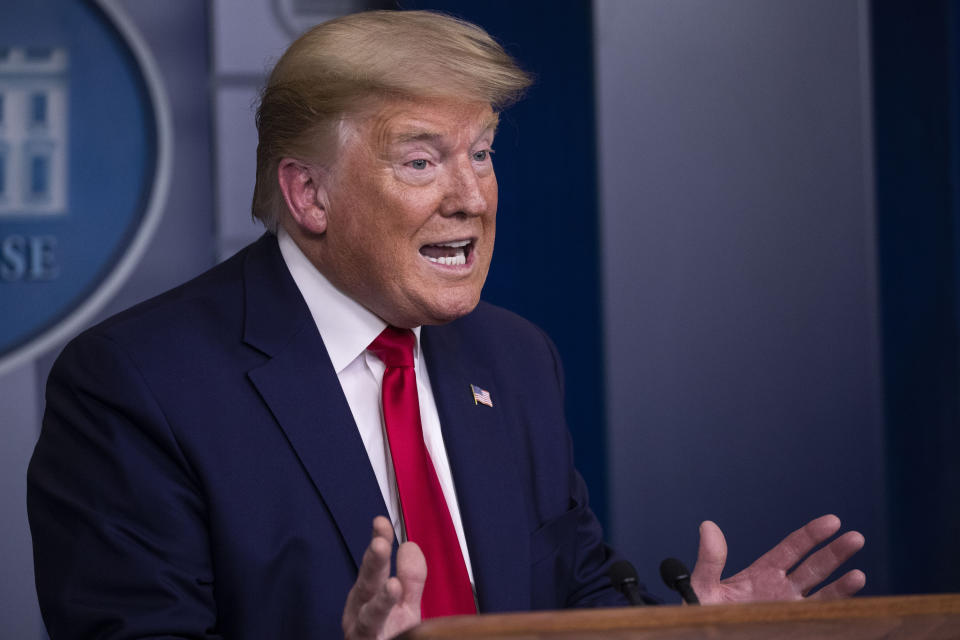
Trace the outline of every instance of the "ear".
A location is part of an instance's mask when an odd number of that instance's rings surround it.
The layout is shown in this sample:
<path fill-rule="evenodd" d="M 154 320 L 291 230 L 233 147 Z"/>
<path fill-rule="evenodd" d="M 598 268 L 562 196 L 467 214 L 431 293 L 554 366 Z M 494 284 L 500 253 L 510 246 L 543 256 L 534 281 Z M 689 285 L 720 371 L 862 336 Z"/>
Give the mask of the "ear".
<path fill-rule="evenodd" d="M 283 158 L 278 165 L 278 183 L 292 218 L 301 229 L 308 234 L 317 235 L 324 233 L 327 226 L 327 216 L 326 193 L 322 183 L 323 169 L 292 158 Z"/>

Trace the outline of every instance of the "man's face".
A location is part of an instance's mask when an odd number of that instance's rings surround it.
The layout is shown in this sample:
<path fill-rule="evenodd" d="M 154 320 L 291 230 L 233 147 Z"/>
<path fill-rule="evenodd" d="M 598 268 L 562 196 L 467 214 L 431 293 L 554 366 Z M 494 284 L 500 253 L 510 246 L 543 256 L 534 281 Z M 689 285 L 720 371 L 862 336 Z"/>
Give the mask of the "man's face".
<path fill-rule="evenodd" d="M 339 155 L 325 178 L 327 228 L 318 241 L 324 246 L 313 257 L 320 271 L 340 289 L 392 325 L 404 327 L 448 322 L 468 313 L 477 305 L 493 253 L 498 188 L 490 154 L 497 120 L 488 104 L 469 102 L 396 100 L 383 101 L 373 115 L 345 121 Z"/>

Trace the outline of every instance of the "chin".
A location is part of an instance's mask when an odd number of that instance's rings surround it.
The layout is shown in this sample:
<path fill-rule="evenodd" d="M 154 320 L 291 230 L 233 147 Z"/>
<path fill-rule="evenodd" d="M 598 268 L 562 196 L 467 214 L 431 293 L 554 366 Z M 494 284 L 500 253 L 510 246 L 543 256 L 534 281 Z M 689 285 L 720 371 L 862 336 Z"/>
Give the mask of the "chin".
<path fill-rule="evenodd" d="M 445 303 L 434 306 L 430 309 L 430 319 L 420 323 L 426 325 L 436 325 L 449 323 L 468 314 L 474 310 L 478 304 L 480 298 L 479 291 L 476 295 L 453 301 L 445 301 Z"/>

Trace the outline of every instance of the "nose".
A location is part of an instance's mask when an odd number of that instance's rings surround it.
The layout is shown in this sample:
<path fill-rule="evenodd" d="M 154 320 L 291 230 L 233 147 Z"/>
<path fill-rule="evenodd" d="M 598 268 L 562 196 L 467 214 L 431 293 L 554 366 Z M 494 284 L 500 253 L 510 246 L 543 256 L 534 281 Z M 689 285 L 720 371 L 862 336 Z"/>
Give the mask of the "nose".
<path fill-rule="evenodd" d="M 484 192 L 485 185 L 483 181 L 496 180 L 492 173 L 489 177 L 479 176 L 472 162 L 467 158 L 451 169 L 448 179 L 446 194 L 441 207 L 441 213 L 446 216 L 453 216 L 457 215 L 474 216 L 480 215 L 487 211 L 488 202 Z"/>

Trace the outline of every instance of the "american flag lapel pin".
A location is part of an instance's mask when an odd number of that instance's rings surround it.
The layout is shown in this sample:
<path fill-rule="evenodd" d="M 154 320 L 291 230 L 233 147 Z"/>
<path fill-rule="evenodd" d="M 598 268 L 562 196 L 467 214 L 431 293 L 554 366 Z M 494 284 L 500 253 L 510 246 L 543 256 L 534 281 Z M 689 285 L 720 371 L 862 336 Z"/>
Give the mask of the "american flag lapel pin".
<path fill-rule="evenodd" d="M 475 405 L 482 404 L 492 408 L 493 404 L 490 394 L 490 392 L 475 385 L 471 384 L 470 387 Z"/>

